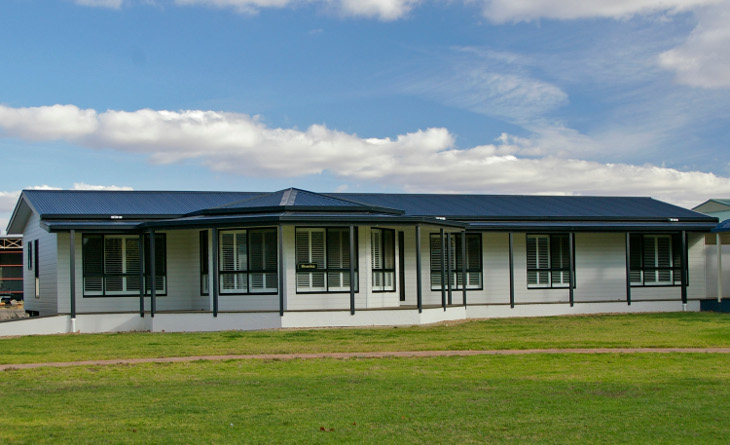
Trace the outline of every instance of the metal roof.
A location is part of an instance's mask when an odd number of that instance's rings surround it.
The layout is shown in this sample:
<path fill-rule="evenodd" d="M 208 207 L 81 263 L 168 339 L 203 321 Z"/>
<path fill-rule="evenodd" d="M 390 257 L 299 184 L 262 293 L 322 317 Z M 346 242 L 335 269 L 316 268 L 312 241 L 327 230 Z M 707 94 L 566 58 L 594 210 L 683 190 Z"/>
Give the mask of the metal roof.
<path fill-rule="evenodd" d="M 712 231 L 713 232 L 726 232 L 730 231 L 730 219 L 727 219 L 722 222 L 715 227 Z"/>
<path fill-rule="evenodd" d="M 403 209 L 407 215 L 429 215 L 460 219 L 594 219 L 598 220 L 615 219 L 662 219 L 673 218 L 708 219 L 706 215 L 647 197 L 614 197 L 515 195 L 465 195 L 443 194 L 389 194 L 348 193 L 344 194 L 329 194 L 333 196 L 342 197 L 365 203 Z"/>
<path fill-rule="evenodd" d="M 469 223 L 469 230 L 476 231 L 516 231 L 539 232 L 563 232 L 567 231 L 576 232 L 614 231 L 625 232 L 641 232 L 692 231 L 707 231 L 716 226 L 714 222 L 690 222 L 656 221 L 649 222 L 637 221 L 495 221 L 481 222 Z"/>
<path fill-rule="evenodd" d="M 291 188 L 272 193 L 264 194 L 235 202 L 216 207 L 203 209 L 189 214 L 198 215 L 209 215 L 239 213 L 274 212 L 279 211 L 303 211 L 378 212 L 398 214 L 403 214 L 402 210 L 374 206 L 294 188 Z"/>
<path fill-rule="evenodd" d="M 564 196 L 420 194 L 319 193 L 291 188 L 272 193 L 252 192 L 115 191 L 85 191 L 25 190 L 21 196 L 40 217 L 47 230 L 60 231 L 75 228 L 82 230 L 132 230 L 144 227 L 177 227 L 216 224 L 226 225 L 232 222 L 271 221 L 353 222 L 418 222 L 464 227 L 466 222 L 475 230 L 707 230 L 717 225 L 717 218 L 649 198 L 637 197 L 600 197 Z"/>
<path fill-rule="evenodd" d="M 173 191 L 87 191 L 65 190 L 25 190 L 21 193 L 29 202 L 32 208 L 42 217 L 107 216 L 111 215 L 156 217 L 183 215 L 204 208 L 224 205 L 235 201 L 239 201 L 262 195 L 262 193 L 250 192 L 195 192 Z"/>

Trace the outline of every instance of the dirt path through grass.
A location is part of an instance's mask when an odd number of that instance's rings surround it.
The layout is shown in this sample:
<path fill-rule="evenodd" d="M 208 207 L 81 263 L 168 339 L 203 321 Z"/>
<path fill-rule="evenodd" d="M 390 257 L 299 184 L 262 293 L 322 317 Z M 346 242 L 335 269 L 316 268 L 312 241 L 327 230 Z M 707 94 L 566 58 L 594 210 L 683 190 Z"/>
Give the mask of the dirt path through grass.
<path fill-rule="evenodd" d="M 701 353 L 730 354 L 730 348 L 572 348 L 570 349 L 528 349 L 506 350 L 452 350 L 418 351 L 370 352 L 303 353 L 285 354 L 218 355 L 148 358 L 93 360 L 61 362 L 10 364 L 0 365 L 0 371 L 16 369 L 26 369 L 46 367 L 95 366 L 127 364 L 152 363 L 167 363 L 201 361 L 244 360 L 276 360 L 321 359 L 328 358 L 339 359 L 362 358 L 425 357 L 470 356 L 485 355 L 516 355 L 539 354 L 628 354 L 651 353 Z"/>

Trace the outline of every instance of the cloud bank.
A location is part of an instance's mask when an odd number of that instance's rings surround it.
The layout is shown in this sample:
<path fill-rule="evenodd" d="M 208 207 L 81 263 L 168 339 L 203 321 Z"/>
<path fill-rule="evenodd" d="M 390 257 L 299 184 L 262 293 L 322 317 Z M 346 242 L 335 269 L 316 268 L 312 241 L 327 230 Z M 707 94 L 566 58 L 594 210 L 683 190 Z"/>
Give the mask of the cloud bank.
<path fill-rule="evenodd" d="M 0 106 L 0 135 L 34 141 L 61 140 L 92 149 L 112 149 L 122 152 L 146 154 L 153 163 L 162 164 L 190 161 L 197 162 L 212 170 L 254 177 L 294 178 L 327 172 L 344 180 L 401 187 L 410 191 L 547 194 L 634 195 L 652 196 L 684 206 L 691 206 L 705 200 L 707 190 L 730 189 L 730 179 L 698 171 L 683 171 L 651 165 L 608 164 L 577 159 L 569 152 L 562 155 L 551 148 L 541 150 L 540 139 L 517 138 L 504 134 L 493 143 L 467 148 L 455 148 L 454 137 L 446 128 L 431 128 L 407 133 L 391 138 L 365 138 L 331 129 L 323 125 L 313 125 L 305 130 L 269 127 L 258 118 L 243 114 L 196 110 L 170 111 L 145 109 L 131 112 L 110 110 L 101 113 L 71 105 L 55 105 L 46 107 L 18 108 Z"/>

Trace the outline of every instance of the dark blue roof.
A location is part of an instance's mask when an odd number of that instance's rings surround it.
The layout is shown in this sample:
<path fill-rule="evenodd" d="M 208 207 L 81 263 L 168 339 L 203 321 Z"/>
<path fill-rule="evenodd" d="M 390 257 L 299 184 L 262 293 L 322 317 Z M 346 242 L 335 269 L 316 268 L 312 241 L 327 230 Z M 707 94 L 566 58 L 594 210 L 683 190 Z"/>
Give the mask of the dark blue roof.
<path fill-rule="evenodd" d="M 195 214 L 214 214 L 252 212 L 262 212 L 282 210 L 296 211 L 300 210 L 319 211 L 382 211 L 401 214 L 402 210 L 394 209 L 374 208 L 373 206 L 344 199 L 294 188 L 291 188 L 272 193 L 263 194 L 240 201 L 229 203 L 221 206 L 199 210 Z"/>
<path fill-rule="evenodd" d="M 96 216 L 121 215 L 148 216 L 153 217 L 182 215 L 205 208 L 218 206 L 262 195 L 262 193 L 240 192 L 193 192 L 171 191 L 82 191 L 60 190 L 24 190 L 23 194 L 36 212 L 43 216 Z"/>
<path fill-rule="evenodd" d="M 121 215 L 125 221 L 138 220 L 136 224 L 157 220 L 156 227 L 166 221 L 171 227 L 196 223 L 182 220 L 207 216 L 210 223 L 224 223 L 238 217 L 271 218 L 276 221 L 332 218 L 341 221 L 351 218 L 353 222 L 363 222 L 381 218 L 393 221 L 440 221 L 444 218 L 443 224 L 471 222 L 470 228 L 477 230 L 529 230 L 533 227 L 549 230 L 638 230 L 653 228 L 667 230 L 708 230 L 716 224 L 716 218 L 649 198 L 634 197 L 532 196 L 488 195 L 335 193 L 321 194 L 298 189 L 287 189 L 272 193 L 254 192 L 84 191 L 26 190 L 22 196 L 48 225 L 52 221 L 67 221 L 57 227 L 71 227 L 70 221 L 77 220 L 82 225 L 92 220 L 102 224 L 110 224 L 111 215 Z M 617 222 L 630 222 L 634 225 L 616 225 Z"/>
<path fill-rule="evenodd" d="M 576 196 L 485 195 L 425 194 L 388 194 L 348 193 L 331 195 L 369 204 L 403 209 L 407 215 L 428 215 L 462 219 L 552 219 L 584 219 L 588 218 L 605 219 L 708 218 L 706 215 L 650 198 L 642 197 L 600 197 Z"/>
<path fill-rule="evenodd" d="M 716 226 L 717 227 L 712 230 L 714 232 L 725 232 L 730 231 L 730 219 L 727 219 L 722 222 Z"/>

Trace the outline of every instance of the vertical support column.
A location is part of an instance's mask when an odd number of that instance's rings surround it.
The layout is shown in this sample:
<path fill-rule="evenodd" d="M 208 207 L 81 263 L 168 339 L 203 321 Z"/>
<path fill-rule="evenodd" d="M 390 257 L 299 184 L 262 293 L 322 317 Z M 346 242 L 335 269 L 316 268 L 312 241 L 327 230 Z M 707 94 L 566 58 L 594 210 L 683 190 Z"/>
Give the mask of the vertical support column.
<path fill-rule="evenodd" d="M 466 307 L 467 305 L 467 284 L 466 261 L 467 257 L 466 252 L 466 232 L 463 232 L 461 240 L 462 260 L 462 268 L 461 272 L 462 276 L 462 294 L 463 306 Z"/>
<path fill-rule="evenodd" d="M 687 304 L 687 236 L 686 231 L 681 231 L 681 244 L 682 248 L 681 259 L 681 294 L 682 302 L 683 306 Z"/>
<path fill-rule="evenodd" d="M 445 253 L 445 237 L 444 230 L 442 227 L 440 230 L 441 250 L 440 254 L 441 268 L 441 293 L 442 307 L 445 312 L 446 308 L 446 282 L 445 284 L 446 276 L 446 266 L 445 262 L 446 258 Z"/>
<path fill-rule="evenodd" d="M 722 255 L 721 234 L 716 232 L 717 257 L 717 300 L 719 304 L 722 300 L 723 292 L 723 284 L 722 261 Z"/>
<path fill-rule="evenodd" d="M 453 304 L 452 293 L 452 283 L 453 277 L 451 265 L 452 265 L 451 242 L 452 238 L 451 233 L 446 233 L 446 250 L 447 278 L 448 300 L 448 304 L 451 305 Z"/>
<path fill-rule="evenodd" d="M 630 233 L 626 232 L 625 236 L 626 262 L 626 294 L 627 304 L 631 306 L 631 290 L 630 257 Z"/>
<path fill-rule="evenodd" d="M 570 232 L 569 235 L 569 296 L 570 306 L 573 307 L 574 305 L 574 284 L 575 286 L 574 277 L 575 260 L 574 255 L 574 232 Z"/>
<path fill-rule="evenodd" d="M 284 249 L 283 232 L 283 228 L 281 224 L 278 227 L 279 255 L 278 272 L 279 278 L 278 282 L 279 290 L 279 312 L 280 316 L 284 316 L 284 277 L 285 273 L 284 264 Z"/>
<path fill-rule="evenodd" d="M 219 241 L 218 229 L 214 227 L 212 230 L 212 261 L 213 267 L 210 272 L 213 276 L 211 292 L 213 299 L 213 316 L 217 317 L 218 313 L 219 293 L 218 289 L 219 285 L 219 277 L 218 269 L 219 271 L 218 260 L 218 239 Z"/>
<path fill-rule="evenodd" d="M 150 230 L 149 234 L 150 238 L 150 250 L 149 254 L 150 260 L 150 290 L 151 302 L 150 306 L 151 310 L 150 315 L 153 319 L 156 311 L 156 243 L 155 234 L 154 230 Z"/>
<path fill-rule="evenodd" d="M 416 275 L 417 281 L 416 285 L 417 295 L 417 302 L 418 312 L 422 314 L 422 275 L 421 248 L 421 226 L 417 224 L 415 228 L 416 248 Z"/>
<path fill-rule="evenodd" d="M 70 230 L 69 237 L 69 244 L 70 252 L 69 256 L 70 266 L 70 312 L 72 320 L 75 320 L 76 316 L 76 272 L 75 249 L 75 230 Z"/>
<path fill-rule="evenodd" d="M 216 254 L 212 241 L 212 230 L 206 230 L 207 241 L 208 251 L 207 255 L 208 261 L 208 303 L 209 311 L 212 311 L 213 305 L 213 290 L 214 282 L 217 278 L 216 277 L 214 266 L 214 258 Z"/>
<path fill-rule="evenodd" d="M 138 238 L 139 254 L 139 283 L 140 291 L 139 299 L 140 313 L 140 317 L 144 318 L 144 308 L 145 282 L 145 271 L 144 269 L 145 265 L 144 260 L 145 256 L 144 249 L 145 244 L 144 241 L 144 235 L 145 234 L 141 233 Z"/>
<path fill-rule="evenodd" d="M 509 283 L 510 303 L 510 307 L 513 308 L 515 307 L 514 276 L 514 264 L 513 241 L 513 233 L 509 232 L 509 268 Z"/>
<path fill-rule="evenodd" d="M 351 224 L 349 227 L 349 253 L 350 265 L 349 269 L 350 283 L 350 309 L 351 315 L 355 315 L 355 260 L 356 262 L 355 253 L 355 245 L 354 226 Z"/>

